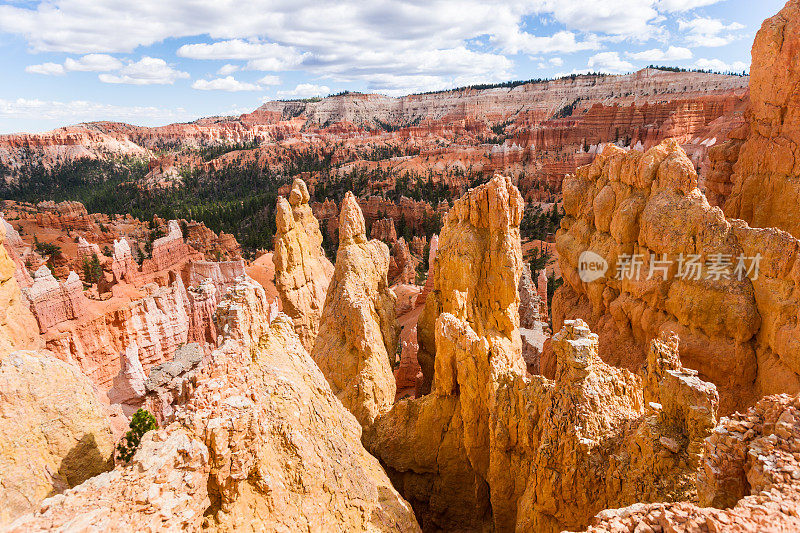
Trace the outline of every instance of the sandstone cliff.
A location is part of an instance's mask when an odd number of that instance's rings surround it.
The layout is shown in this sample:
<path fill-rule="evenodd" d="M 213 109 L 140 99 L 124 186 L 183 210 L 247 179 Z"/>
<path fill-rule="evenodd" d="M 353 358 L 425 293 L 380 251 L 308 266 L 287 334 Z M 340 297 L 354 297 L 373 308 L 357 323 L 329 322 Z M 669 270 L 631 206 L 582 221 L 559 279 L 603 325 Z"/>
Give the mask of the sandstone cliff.
<path fill-rule="evenodd" d="M 308 204 L 309 194 L 305 183 L 297 178 L 293 184 L 288 202 L 283 197 L 279 198 L 276 213 L 276 224 L 277 230 L 273 259 L 275 267 L 275 283 L 281 298 L 283 312 L 293 319 L 299 336 L 308 351 L 312 348 L 316 337 L 328 284 L 333 273 L 333 266 L 327 258 L 321 246 L 322 240 L 319 225 Z"/>
<path fill-rule="evenodd" d="M 752 226 L 779 228 L 800 239 L 800 216 L 796 207 L 800 201 L 800 186 L 796 177 L 800 174 L 800 94 L 796 87 L 800 80 L 800 64 L 797 51 L 800 44 L 800 1 L 790 0 L 777 15 L 765 21 L 756 36 L 752 49 L 752 64 L 750 82 L 750 104 L 747 114 L 748 129 L 745 140 L 738 149 L 738 157 L 733 169 L 731 196 L 725 206 L 725 213 L 731 217 L 743 219 Z"/>
<path fill-rule="evenodd" d="M 643 154 L 611 147 L 564 182 L 564 206 L 566 214 L 555 240 L 565 283 L 553 299 L 554 328 L 558 329 L 565 318 L 582 317 L 600 334 L 601 353 L 609 363 L 639 369 L 650 341 L 664 331 L 676 332 L 681 338 L 681 360 L 719 387 L 722 413 L 748 406 L 764 394 L 800 391 L 800 364 L 796 342 L 799 333 L 794 319 L 779 310 L 800 305 L 791 268 L 798 254 L 798 241 L 780 230 L 750 228 L 743 221 L 727 220 L 718 208 L 712 208 L 697 187 L 697 176 L 684 151 L 673 141 L 667 141 Z M 582 253 L 589 251 L 607 263 L 607 272 L 597 279 L 582 279 L 578 271 Z M 543 361 L 542 370 L 547 375 L 553 375 L 553 358 Z"/>
<path fill-rule="evenodd" d="M 36 508 L 43 499 L 80 484 L 87 479 L 113 467 L 112 457 L 114 445 L 109 419 L 90 381 L 75 367 L 57 359 L 45 351 L 17 351 L 0 355 L 0 527 L 17 517 Z"/>
<path fill-rule="evenodd" d="M 19 349 L 29 349 L 41 347 L 42 343 L 38 335 L 38 327 L 35 319 L 28 307 L 28 302 L 22 297 L 16 274 L 17 266 L 7 251 L 6 232 L 5 224 L 0 224 L 0 354 Z"/>
<path fill-rule="evenodd" d="M 165 430 L 148 434 L 130 466 L 120 467 L 60 496 L 46 500 L 33 514 L 20 518 L 13 526 L 12 531 L 35 531 L 73 527 L 119 531 L 146 529 L 202 529 L 228 531 L 247 529 L 277 531 L 298 530 L 420 531 L 408 504 L 397 494 L 379 464 L 360 444 L 360 425 L 335 396 L 299 340 L 291 320 L 282 315 L 275 319 L 252 352 L 229 338 L 194 379 L 186 402 Z"/>
<path fill-rule="evenodd" d="M 334 272 L 329 285 L 319 327 L 319 332 L 311 355 L 330 384 L 332 390 L 364 427 L 370 426 L 377 416 L 392 407 L 397 386 L 391 369 L 395 361 L 399 330 L 395 316 L 395 294 L 388 286 L 389 250 L 386 244 L 376 239 L 367 241 L 363 214 L 352 193 L 348 192 L 341 205 L 339 229 L 339 245 Z"/>
<path fill-rule="evenodd" d="M 744 413 L 725 418 L 705 442 L 703 469 L 698 474 L 698 489 L 701 505 L 712 505 L 716 507 L 700 507 L 695 503 L 687 502 L 647 504 L 639 503 L 618 509 L 609 509 L 598 514 L 588 529 L 590 533 L 649 531 L 732 531 L 767 533 L 793 531 L 800 529 L 800 518 L 797 511 L 800 506 L 800 491 L 797 481 L 800 477 L 800 465 L 796 455 L 800 437 L 800 396 L 779 395 L 764 398 Z"/>
<path fill-rule="evenodd" d="M 669 499 L 693 494 L 692 471 L 698 465 L 700 445 L 715 423 L 717 396 L 715 388 L 681 366 L 677 356 L 677 339 L 655 340 L 646 382 L 626 370 L 607 366 L 598 356 L 598 339 L 583 322 L 569 322 L 554 341 L 558 359 L 555 382 L 536 375 L 527 379 L 519 332 L 519 298 L 517 288 L 522 269 L 519 229 L 523 200 L 508 178 L 497 177 L 457 201 L 445 220 L 433 269 L 434 284 L 418 326 L 427 359 L 422 371 L 433 369 L 431 394 L 412 400 L 401 400 L 365 432 L 365 443 L 383 461 L 401 492 L 412 503 L 425 529 L 446 528 L 553 531 L 586 525 L 594 513 L 614 503 Z"/>

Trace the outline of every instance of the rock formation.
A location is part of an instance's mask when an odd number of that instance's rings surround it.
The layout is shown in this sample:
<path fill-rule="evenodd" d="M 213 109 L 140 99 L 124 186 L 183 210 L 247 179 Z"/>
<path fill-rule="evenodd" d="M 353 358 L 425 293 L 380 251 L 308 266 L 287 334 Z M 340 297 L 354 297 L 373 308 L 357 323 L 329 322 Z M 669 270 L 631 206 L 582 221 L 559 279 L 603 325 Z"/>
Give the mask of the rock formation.
<path fill-rule="evenodd" d="M 750 76 L 750 101 L 747 113 L 748 129 L 744 143 L 734 143 L 732 149 L 739 148 L 732 178 L 732 192 L 724 207 L 727 216 L 744 220 L 753 227 L 774 227 L 788 232 L 796 238 L 800 238 L 800 217 L 796 208 L 800 199 L 800 185 L 796 179 L 800 172 L 800 93 L 795 89 L 800 80 L 800 66 L 797 59 L 797 48 L 800 44 L 800 1 L 790 0 L 778 14 L 764 22 L 755 39 L 752 49 L 752 66 Z"/>
<path fill-rule="evenodd" d="M 0 267 L 0 354 L 19 349 L 32 349 L 41 347 L 42 343 L 38 335 L 38 326 L 36 320 L 28 308 L 28 303 L 22 296 L 16 273 L 17 267 L 7 251 L 6 234 L 5 225 L 0 225 Z"/>
<path fill-rule="evenodd" d="M 308 351 L 312 348 L 316 337 L 328 284 L 333 273 L 333 266 L 326 257 L 321 245 L 322 241 L 319 225 L 308 204 L 309 194 L 305 183 L 297 178 L 293 183 L 288 203 L 283 197 L 279 198 L 276 213 L 276 224 L 277 230 L 273 259 L 275 267 L 275 283 L 280 295 L 283 311 L 293 319 L 299 336 Z"/>
<path fill-rule="evenodd" d="M 12 531 L 36 531 L 78 524 L 85 528 L 121 531 L 136 529 L 205 529 L 229 531 L 234 529 L 319 530 L 420 531 L 410 507 L 395 491 L 379 464 L 361 445 L 359 424 L 334 395 L 302 345 L 288 316 L 278 316 L 252 353 L 236 341 L 228 339 L 198 376 L 186 402 L 166 429 L 148 434 L 129 467 L 120 467 L 60 496 L 45 501 L 34 513 L 16 520 Z"/>
<path fill-rule="evenodd" d="M 136 299 L 111 308 L 107 312 L 90 316 L 78 321 L 67 321 L 45 333 L 46 347 L 62 359 L 74 363 L 102 390 L 108 390 L 121 367 L 121 355 L 131 344 L 136 344 L 140 361 L 145 370 L 171 358 L 176 348 L 189 340 L 190 319 L 187 313 L 186 291 L 180 277 L 173 274 L 171 284 L 164 287 L 151 283 L 139 288 Z"/>
<path fill-rule="evenodd" d="M 798 253 L 798 241 L 780 230 L 750 228 L 743 221 L 726 220 L 719 208 L 712 208 L 698 189 L 695 168 L 675 141 L 667 141 L 645 153 L 608 147 L 595 161 L 564 180 L 564 206 L 566 214 L 555 240 L 565 283 L 553 299 L 554 329 L 558 329 L 565 318 L 582 317 L 600 334 L 601 353 L 608 362 L 636 370 L 644 361 L 644 353 L 650 341 L 664 331 L 676 332 L 681 338 L 681 360 L 719 387 L 722 413 L 727 413 L 753 403 L 758 398 L 769 393 L 800 390 L 800 363 L 795 339 L 800 337 L 795 321 L 779 311 L 787 305 L 797 306 L 800 302 L 791 288 L 794 284 L 791 267 Z M 582 253 L 589 251 L 609 266 L 603 277 L 584 281 L 578 272 Z M 553 375 L 553 358 L 543 361 L 542 373 Z"/>
<path fill-rule="evenodd" d="M 425 529 L 450 528 L 547 531 L 584 527 L 596 512 L 616 503 L 661 500 L 693 494 L 693 470 L 698 464 L 702 442 L 716 422 L 717 394 L 715 388 L 681 366 L 677 353 L 677 338 L 654 340 L 646 380 L 603 363 L 598 356 L 598 339 L 582 321 L 568 322 L 553 343 L 557 356 L 556 381 L 537 376 L 528 379 L 520 341 L 518 284 L 523 269 L 518 229 L 522 213 L 522 199 L 508 177 L 497 177 L 458 200 L 446 217 L 434 266 L 434 284 L 418 326 L 422 344 L 430 337 L 425 329 L 435 324 L 434 345 L 424 344 L 433 371 L 431 394 L 412 400 L 401 400 L 365 432 L 365 443 L 385 463 L 396 485 L 414 507 Z"/>
<path fill-rule="evenodd" d="M 399 330 L 395 317 L 395 294 L 388 286 L 389 250 L 385 243 L 375 239 L 367 241 L 363 214 L 352 193 L 348 192 L 342 203 L 339 226 L 339 245 L 334 272 L 330 282 L 320 322 L 318 335 L 311 355 L 331 385 L 332 391 L 365 427 L 370 425 L 378 415 L 388 410 L 394 402 L 396 386 L 391 367 L 395 361 Z"/>
<path fill-rule="evenodd" d="M 87 315 L 89 303 L 83 293 L 83 284 L 76 273 L 70 272 L 66 280 L 62 282 L 56 280 L 49 268 L 45 264 L 34 273 L 33 284 L 25 290 L 25 294 L 39 323 L 39 327 L 42 333 L 46 332 L 49 328 L 69 320 L 77 320 Z"/>
<path fill-rule="evenodd" d="M 522 355 L 529 373 L 540 374 L 540 357 L 542 353 L 544 343 L 547 337 L 544 330 L 546 317 L 542 317 L 541 313 L 543 306 L 546 313 L 546 301 L 543 302 L 533 282 L 529 265 L 525 264 L 519 281 L 518 290 L 520 300 L 519 309 L 520 321 L 519 325 L 522 342 Z"/>
<path fill-rule="evenodd" d="M 408 245 L 403 237 L 402 237 L 395 242 L 391 249 L 391 255 L 388 273 L 388 278 L 391 286 L 398 283 L 405 284 L 413 284 L 416 280 L 416 267 L 419 261 L 414 259 L 411 254 Z"/>
<path fill-rule="evenodd" d="M 108 415 L 98 400 L 92 385 L 75 367 L 57 359 L 45 351 L 28 351 L 23 350 L 0 355 L 0 526 L 7 525 L 12 519 L 37 507 L 43 499 L 80 484 L 87 479 L 113 467 L 112 455 L 114 444 Z"/>
<path fill-rule="evenodd" d="M 225 338 L 235 339 L 248 348 L 257 344 L 261 336 L 267 332 L 269 325 L 278 313 L 274 306 L 268 302 L 263 287 L 249 277 L 244 276 L 236 279 L 235 285 L 229 289 L 225 297 L 216 310 L 215 322 L 220 335 Z"/>
<path fill-rule="evenodd" d="M 698 473 L 698 493 L 700 505 L 717 507 L 702 507 L 687 501 L 673 503 L 635 504 L 622 508 L 605 510 L 597 515 L 588 529 L 590 533 L 648 531 L 735 531 L 764 533 L 794 531 L 800 528 L 800 518 L 797 511 L 800 506 L 800 491 L 797 481 L 800 477 L 800 462 L 797 458 L 797 448 L 800 441 L 800 396 L 779 395 L 766 397 L 745 412 L 724 419 L 704 444 L 704 465 Z"/>
<path fill-rule="evenodd" d="M 377 220 L 372 224 L 371 231 L 371 238 L 380 240 L 391 246 L 397 241 L 397 236 L 395 226 L 392 218 L 387 217 L 382 219 Z"/>

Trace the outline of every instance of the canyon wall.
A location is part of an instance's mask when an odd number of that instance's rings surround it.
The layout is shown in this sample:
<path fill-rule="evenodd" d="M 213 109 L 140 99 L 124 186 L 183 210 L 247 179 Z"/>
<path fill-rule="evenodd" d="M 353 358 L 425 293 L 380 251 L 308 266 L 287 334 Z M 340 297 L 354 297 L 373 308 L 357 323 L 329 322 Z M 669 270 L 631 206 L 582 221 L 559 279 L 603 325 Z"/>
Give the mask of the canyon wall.
<path fill-rule="evenodd" d="M 764 22 L 753 43 L 750 85 L 750 105 L 748 109 L 746 139 L 738 147 L 738 156 L 733 167 L 732 190 L 725 206 L 726 215 L 744 220 L 753 227 L 774 227 L 788 232 L 800 239 L 800 216 L 796 208 L 800 199 L 800 186 L 797 179 L 800 174 L 800 92 L 796 89 L 800 79 L 800 64 L 797 59 L 800 45 L 800 1 L 790 0 L 781 12 Z"/>
<path fill-rule="evenodd" d="M 360 425 L 332 393 L 326 381 L 302 345 L 289 318 L 280 314 L 263 334 L 252 352 L 233 339 L 228 339 L 193 380 L 184 403 L 165 429 L 147 433 L 131 464 L 98 476 L 59 497 L 47 500 L 31 514 L 19 518 L 11 526 L 10 531 L 31 531 L 64 528 L 79 521 L 85 527 L 110 531 L 126 531 L 144 529 L 202 529 L 225 531 L 244 528 L 385 531 L 415 532 L 420 531 L 410 507 L 395 491 L 379 464 L 360 444 Z"/>
<path fill-rule="evenodd" d="M 798 252 L 798 240 L 776 229 L 751 228 L 741 221 L 726 219 L 719 208 L 712 208 L 697 187 L 697 176 L 691 162 L 673 139 L 643 153 L 608 147 L 595 161 L 564 180 L 564 218 L 555 240 L 565 285 L 553 296 L 553 325 L 558 330 L 565 319 L 581 317 L 600 335 L 601 354 L 609 363 L 637 370 L 643 363 L 648 344 L 663 331 L 676 332 L 681 338 L 681 360 L 719 388 L 722 413 L 744 408 L 765 394 L 800 391 L 800 367 L 798 359 L 796 311 L 800 298 L 796 293 L 796 274 L 792 268 Z M 601 262 L 606 269 L 599 277 L 585 270 L 587 259 Z M 552 376 L 554 360 L 543 360 L 542 372 Z"/>

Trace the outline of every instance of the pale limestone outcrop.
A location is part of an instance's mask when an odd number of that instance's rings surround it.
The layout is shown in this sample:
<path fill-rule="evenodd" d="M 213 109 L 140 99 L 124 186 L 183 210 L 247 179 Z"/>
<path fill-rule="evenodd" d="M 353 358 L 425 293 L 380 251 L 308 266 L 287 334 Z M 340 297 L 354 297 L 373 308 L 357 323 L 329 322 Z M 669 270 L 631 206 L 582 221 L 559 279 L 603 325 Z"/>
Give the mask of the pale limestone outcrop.
<path fill-rule="evenodd" d="M 228 289 L 225 297 L 217 308 L 215 315 L 215 324 L 222 338 L 229 339 L 234 339 L 242 343 L 247 348 L 257 345 L 261 336 L 266 333 L 272 320 L 277 316 L 276 305 L 267 301 L 265 290 L 259 283 L 246 276 L 241 276 L 235 279 L 235 285 Z"/>
<path fill-rule="evenodd" d="M 113 244 L 112 267 L 112 271 L 117 282 L 135 283 L 139 275 L 139 271 L 133 256 L 128 239 L 124 239 L 114 240 Z"/>
<path fill-rule="evenodd" d="M 45 351 L 16 351 L 0 355 L 0 526 L 6 525 L 16 517 L 33 509 L 46 497 L 77 485 L 89 478 L 113 467 L 112 457 L 114 442 L 109 418 L 100 402 L 90 381 L 75 367 L 57 359 Z"/>
<path fill-rule="evenodd" d="M 39 323 L 39 329 L 43 333 L 52 327 L 69 320 L 77 320 L 87 315 L 89 311 L 89 303 L 83 292 L 83 284 L 76 273 L 70 272 L 66 280 L 62 282 L 57 280 L 47 266 L 43 265 L 34 273 L 33 284 L 23 291 L 30 302 L 31 308 Z"/>
<path fill-rule="evenodd" d="M 756 35 L 752 48 L 752 64 L 749 81 L 750 97 L 746 116 L 748 127 L 746 138 L 739 148 L 736 162 L 733 166 L 732 192 L 725 205 L 726 216 L 742 219 L 752 226 L 778 228 L 788 232 L 796 238 L 800 238 L 800 216 L 796 207 L 800 201 L 800 184 L 796 178 L 800 173 L 800 92 L 796 89 L 800 80 L 800 64 L 797 57 L 797 48 L 800 44 L 800 0 L 789 0 L 778 14 L 764 22 Z"/>
<path fill-rule="evenodd" d="M 705 443 L 703 467 L 698 473 L 698 494 L 701 506 L 688 501 L 669 503 L 634 504 L 627 507 L 601 511 L 587 530 L 592 533 L 610 532 L 673 531 L 731 531 L 767 533 L 793 531 L 800 529 L 800 483 L 800 462 L 797 458 L 800 441 L 800 396 L 779 395 L 766 397 L 743 413 L 724 418 Z"/>
<path fill-rule="evenodd" d="M 121 354 L 134 342 L 138 347 L 138 356 L 144 370 L 171 358 L 177 348 L 189 340 L 190 324 L 186 291 L 179 276 L 172 275 L 172 284 L 163 287 L 150 283 L 140 288 L 140 298 L 109 309 L 106 313 L 93 315 L 83 320 L 64 322 L 45 334 L 46 346 L 63 360 L 74 363 L 103 391 L 108 390 L 121 367 Z"/>
<path fill-rule="evenodd" d="M 566 213 L 555 240 L 565 283 L 553 299 L 553 323 L 556 330 L 565 319 L 582 317 L 600 334 L 601 352 L 606 362 L 636 370 L 643 364 L 648 343 L 662 332 L 674 332 L 680 336 L 681 361 L 717 385 L 721 396 L 721 410 L 724 414 L 751 404 L 763 394 L 800 391 L 799 330 L 795 320 L 780 310 L 800 305 L 791 268 L 800 248 L 797 240 L 780 230 L 751 228 L 741 221 L 726 219 L 719 208 L 712 208 L 699 190 L 693 165 L 676 143 L 670 139 L 644 153 L 608 147 L 595 161 L 564 180 L 564 206 Z M 582 252 L 594 252 L 608 263 L 606 275 L 588 282 L 581 279 L 578 269 Z M 552 376 L 553 360 L 543 360 L 542 372 Z M 694 256 L 700 270 L 688 270 L 689 259 Z M 625 266 L 624 258 L 637 258 L 638 266 Z M 713 264 L 720 266 L 722 274 L 714 275 Z M 684 264 L 683 278 L 677 269 Z M 737 272 L 740 260 L 744 269 Z"/>
<path fill-rule="evenodd" d="M 195 286 L 189 286 L 186 291 L 187 301 L 187 314 L 190 320 L 188 340 L 192 342 L 207 343 L 215 347 L 217 340 L 217 331 L 213 321 L 216 310 L 218 289 L 211 278 L 204 278 Z"/>
<path fill-rule="evenodd" d="M 340 240 L 334 272 L 329 285 L 318 333 L 311 355 L 328 381 L 334 393 L 365 427 L 371 425 L 375 417 L 392 407 L 397 386 L 391 369 L 396 356 L 399 329 L 395 315 L 395 295 L 388 285 L 389 250 L 385 243 L 376 239 L 367 241 L 363 214 L 354 196 L 349 191 L 342 202 L 339 226 Z"/>
<path fill-rule="evenodd" d="M 17 520 L 14 531 L 36 531 L 76 524 L 81 528 L 124 531 L 148 529 L 263 530 L 390 531 L 413 532 L 420 531 L 410 507 L 396 492 L 377 460 L 364 449 L 360 441 L 361 427 L 336 397 L 302 345 L 289 318 L 279 314 L 252 350 L 245 349 L 237 340 L 228 339 L 186 387 L 185 401 L 165 430 L 148 434 L 130 466 L 120 467 L 58 497 L 47 500 L 33 513 Z"/>
<path fill-rule="evenodd" d="M 79 235 L 77 245 L 77 258 L 78 264 L 82 264 L 86 260 L 91 260 L 95 255 L 98 259 L 102 257 L 102 252 L 97 244 L 88 242 L 84 237 L 80 236 Z"/>
<path fill-rule="evenodd" d="M 139 449 L 128 467 L 101 474 L 62 494 L 49 498 L 33 513 L 20 518 L 10 525 L 8 532 L 89 531 L 125 532 L 132 531 L 189 531 L 201 529 L 203 513 L 208 506 L 207 481 L 210 468 L 208 447 L 177 425 L 163 430 L 149 432 L 143 438 Z"/>
<path fill-rule="evenodd" d="M 445 220 L 434 270 L 435 281 L 419 329 L 435 324 L 433 351 L 428 351 L 433 369 L 431 394 L 412 400 L 401 400 L 365 431 L 365 443 L 387 468 L 402 494 L 413 504 L 424 528 L 556 531 L 569 527 L 585 527 L 595 513 L 613 504 L 691 496 L 693 475 L 702 441 L 715 423 L 717 390 L 680 366 L 675 339 L 654 340 L 653 363 L 643 388 L 640 376 L 604 364 L 598 355 L 598 339 L 582 321 L 568 322 L 553 342 L 557 356 L 556 381 L 537 376 L 527 379 L 520 344 L 517 286 L 523 269 L 518 229 L 522 213 L 522 200 L 509 178 L 497 177 L 457 201 Z M 644 394 L 663 403 L 644 406 Z"/>
<path fill-rule="evenodd" d="M 36 319 L 29 309 L 29 304 L 22 295 L 18 281 L 18 267 L 12 259 L 7 249 L 10 245 L 6 241 L 6 229 L 5 224 L 0 224 L 0 354 L 19 349 L 34 349 L 42 346 L 42 342 L 38 335 L 39 330 Z"/>
<path fill-rule="evenodd" d="M 311 350 L 314 344 L 329 282 L 333 272 L 333 266 L 325 256 L 322 246 L 322 235 L 319 229 L 319 225 L 308 204 L 309 194 L 305 183 L 298 178 L 294 181 L 288 201 L 282 197 L 278 199 L 276 211 L 276 225 L 277 229 L 273 259 L 275 267 L 275 284 L 281 299 L 283 312 L 293 319 L 299 336 L 307 350 Z"/>
<path fill-rule="evenodd" d="M 121 367 L 118 375 L 114 377 L 112 388 L 108 391 L 107 395 L 111 403 L 128 404 L 136 404 L 141 403 L 141 399 L 146 393 L 145 383 L 147 378 L 138 356 L 138 347 L 134 342 L 126 347 L 124 354 L 121 358 Z"/>

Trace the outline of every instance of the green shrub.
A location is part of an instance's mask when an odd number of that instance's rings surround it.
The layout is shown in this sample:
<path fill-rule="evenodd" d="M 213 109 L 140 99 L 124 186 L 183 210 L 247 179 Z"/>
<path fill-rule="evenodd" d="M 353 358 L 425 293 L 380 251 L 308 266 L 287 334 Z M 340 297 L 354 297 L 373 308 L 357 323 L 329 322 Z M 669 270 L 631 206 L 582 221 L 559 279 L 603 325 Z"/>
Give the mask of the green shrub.
<path fill-rule="evenodd" d="M 151 430 L 159 429 L 155 418 L 149 411 L 140 408 L 134 415 L 130 423 L 130 429 L 117 446 L 118 458 L 126 463 L 131 460 L 139 446 L 142 438 L 144 434 Z"/>

